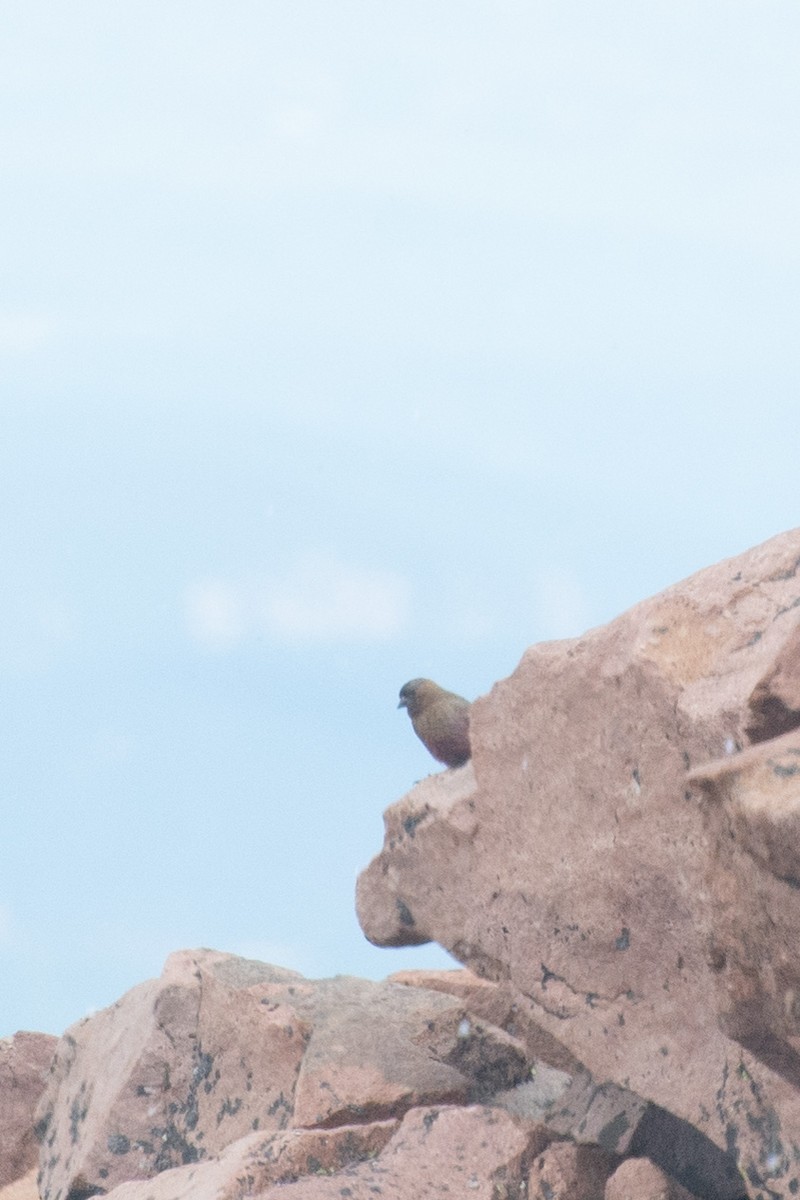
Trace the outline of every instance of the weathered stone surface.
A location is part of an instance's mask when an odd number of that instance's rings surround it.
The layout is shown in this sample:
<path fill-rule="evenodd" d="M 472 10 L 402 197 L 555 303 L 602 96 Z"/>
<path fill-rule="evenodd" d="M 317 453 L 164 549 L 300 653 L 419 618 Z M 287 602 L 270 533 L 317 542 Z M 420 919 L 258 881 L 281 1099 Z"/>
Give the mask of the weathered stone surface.
<path fill-rule="evenodd" d="M 381 1196 L 396 1200 L 454 1200 L 455 1196 L 479 1200 L 519 1200 L 530 1160 L 544 1149 L 551 1135 L 540 1129 L 523 1129 L 505 1112 L 477 1106 L 444 1108 L 415 1108 L 406 1115 L 400 1128 L 377 1159 L 347 1168 L 333 1177 L 310 1179 L 269 1189 L 261 1194 L 260 1200 L 375 1200 Z"/>
<path fill-rule="evenodd" d="M 56 1200 L 90 1188 L 107 1190 L 126 1179 L 151 1176 L 163 1170 L 211 1155 L 255 1128 L 277 1131 L 289 1124 L 294 1090 L 309 1032 L 295 1012 L 285 1006 L 267 1005 L 247 987 L 231 987 L 214 974 L 214 956 L 171 955 L 161 979 L 137 986 L 114 1005 L 74 1025 L 59 1042 L 51 1080 L 40 1107 L 40 1119 L 46 1126 L 41 1156 L 43 1196 Z"/>
<path fill-rule="evenodd" d="M 522 1042 L 531 1061 L 542 1061 L 562 1071 L 574 1073 L 581 1069 L 581 1065 L 563 1044 L 542 1028 L 535 1018 L 536 1010 L 530 1000 L 508 983 L 499 983 L 484 979 L 467 969 L 437 970 L 407 970 L 394 973 L 387 977 L 387 981 L 446 993 L 460 998 L 471 1013 L 504 1030 Z"/>
<path fill-rule="evenodd" d="M 755 686 L 748 702 L 750 716 L 745 731 L 752 742 L 759 742 L 776 737 L 800 726 L 800 625 L 796 625 L 788 636 L 764 675 Z"/>
<path fill-rule="evenodd" d="M 460 770 L 433 775 L 387 811 L 385 847 L 358 880 L 358 913 L 366 935 L 379 945 L 397 945 L 436 940 L 479 975 L 511 983 L 538 1006 L 538 1021 L 599 1079 L 615 1081 L 686 1119 L 738 1160 L 752 1194 L 792 1195 L 800 1183 L 800 1095 L 794 1082 L 745 1050 L 719 1025 L 716 967 L 709 950 L 718 906 L 710 892 L 708 866 L 716 834 L 704 820 L 704 806 L 687 786 L 686 771 L 744 745 L 753 714 L 748 702 L 795 630 L 800 599 L 800 531 L 795 530 L 685 580 L 580 639 L 531 647 L 512 676 L 473 704 L 471 714 L 472 761 Z"/>
<path fill-rule="evenodd" d="M 581 1069 L 573 1075 L 538 1067 L 532 1079 L 494 1097 L 494 1101 L 515 1115 L 540 1121 L 555 1134 L 568 1137 L 579 1143 L 596 1144 L 609 1153 L 621 1154 L 627 1151 L 648 1105 L 638 1096 L 613 1084 L 598 1085 L 588 1072 Z"/>
<path fill-rule="evenodd" d="M 306 1126 L 334 1124 L 401 1114 L 408 1108 L 425 1103 L 466 1102 L 518 1081 L 527 1073 L 528 1065 L 524 1046 L 502 1030 L 472 1017 L 460 999 L 440 993 L 346 977 L 272 990 L 281 1003 L 292 1003 L 312 1030 L 297 1084 L 293 1124 Z"/>
<path fill-rule="evenodd" d="M 647 1158 L 630 1158 L 623 1162 L 608 1180 L 605 1189 L 605 1200 L 693 1200 L 692 1194 L 667 1175 Z"/>
<path fill-rule="evenodd" d="M 551 1145 L 532 1163 L 527 1196 L 544 1200 L 600 1200 L 603 1196 L 607 1180 L 615 1168 L 617 1160 L 607 1154 L 598 1147 L 576 1145 L 570 1142 L 559 1142 Z"/>
<path fill-rule="evenodd" d="M 37 1169 L 33 1168 L 27 1174 L 0 1188 L 0 1200 L 40 1200 L 37 1186 Z"/>
<path fill-rule="evenodd" d="M 350 1165 L 375 1158 L 397 1130 L 400 1121 L 392 1120 L 356 1126 L 344 1126 L 330 1130 L 295 1129 L 268 1136 L 257 1133 L 233 1143 L 216 1158 L 168 1170 L 147 1181 L 137 1180 L 121 1184 L 109 1194 L 115 1200 L 241 1200 L 260 1193 L 275 1184 L 286 1184 L 302 1178 L 333 1175 Z"/>
<path fill-rule="evenodd" d="M 34 1132 L 34 1113 L 44 1090 L 57 1039 L 47 1034 L 21 1031 L 9 1038 L 0 1040 L 0 1187 L 4 1187 L 28 1172 L 38 1162 L 38 1145 Z"/>
<path fill-rule="evenodd" d="M 717 986 L 720 1014 L 726 1031 L 800 1087 L 800 731 L 794 731 L 692 772 L 691 780 L 701 788 L 707 800 L 706 810 L 713 846 L 708 875 L 714 918 L 708 952 Z"/>
<path fill-rule="evenodd" d="M 172 954 L 160 979 L 136 987 L 112 1007 L 74 1026 L 59 1043 L 53 1073 L 39 1113 L 45 1132 L 41 1158 L 43 1195 L 50 1200 L 115 1185 L 209 1158 L 252 1131 L 272 1133 L 294 1126 L 338 1126 L 396 1117 L 418 1103 L 466 1102 L 518 1082 L 529 1070 L 524 1046 L 510 1035 L 472 1016 L 457 997 L 398 985 L 345 978 L 310 982 L 291 972 L 208 950 Z"/>

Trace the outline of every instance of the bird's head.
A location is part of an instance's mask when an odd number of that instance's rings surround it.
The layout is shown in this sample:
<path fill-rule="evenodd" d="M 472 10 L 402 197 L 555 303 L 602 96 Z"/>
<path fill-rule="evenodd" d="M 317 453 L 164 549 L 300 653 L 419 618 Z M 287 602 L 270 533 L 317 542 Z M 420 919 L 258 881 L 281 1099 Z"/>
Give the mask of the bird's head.
<path fill-rule="evenodd" d="M 423 709 L 429 703 L 443 694 L 443 690 L 430 679 L 418 678 L 405 683 L 400 690 L 398 708 L 406 708 L 412 717 Z"/>

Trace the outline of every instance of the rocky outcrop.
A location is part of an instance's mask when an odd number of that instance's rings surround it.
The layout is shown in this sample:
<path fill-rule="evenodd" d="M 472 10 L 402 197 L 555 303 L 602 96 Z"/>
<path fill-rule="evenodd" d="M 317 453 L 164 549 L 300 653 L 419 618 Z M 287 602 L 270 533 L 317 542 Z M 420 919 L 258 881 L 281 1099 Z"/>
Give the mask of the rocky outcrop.
<path fill-rule="evenodd" d="M 202 1173 L 210 1187 L 230 1188 L 229 1173 L 269 1181 L 259 1162 L 291 1161 L 290 1175 L 301 1161 L 340 1164 L 378 1152 L 405 1112 L 427 1105 L 465 1105 L 511 1088 L 530 1073 L 530 1065 L 522 1042 L 469 1012 L 460 999 L 441 991 L 347 978 L 311 982 L 291 972 L 210 950 L 171 955 L 160 979 L 137 986 L 113 1006 L 71 1027 L 59 1044 L 38 1116 L 42 1137 L 40 1190 L 46 1200 L 78 1200 L 133 1179 L 144 1179 L 216 1158 L 238 1143 L 219 1171 Z M 295 1136 L 287 1141 L 278 1136 L 291 1129 Z M 301 1129 L 316 1132 L 299 1141 Z M 175 1187 L 187 1186 L 187 1173 Z"/>
<path fill-rule="evenodd" d="M 356 979 L 307 980 L 294 972 L 212 951 L 182 951 L 169 957 L 161 979 L 149 981 L 75 1026 L 58 1043 L 34 1127 L 41 1138 L 39 1192 L 43 1200 L 85 1200 L 101 1193 L 117 1200 L 541 1197 L 542 1200 L 773 1200 L 800 1194 L 800 530 L 688 579 L 580 639 L 531 647 L 511 677 L 471 707 L 472 761 L 420 783 L 386 813 L 386 845 L 358 881 L 358 911 L 365 933 L 379 945 L 416 945 L 435 938 L 470 969 L 443 972 L 401 972 L 381 984 Z M 16 1124 L 7 1115 L 18 1072 L 5 1075 L 0 1042 L 0 1200 L 33 1200 L 29 1160 L 43 1059 Z"/>
<path fill-rule="evenodd" d="M 793 531 L 688 579 L 579 639 L 531 647 L 514 673 L 471 707 L 472 761 L 462 768 L 431 776 L 386 812 L 385 847 L 358 880 L 358 910 L 363 930 L 375 944 L 393 946 L 436 940 L 477 974 L 510 985 L 530 1003 L 533 1018 L 597 1078 L 624 1087 L 682 1121 L 727 1157 L 728 1185 L 738 1171 L 751 1195 L 794 1195 L 800 1188 L 800 1099 L 796 1013 L 798 947 L 794 743 L 762 740 L 791 734 L 800 717 L 798 654 L 800 531 Z M 741 752 L 751 738 L 760 738 L 762 750 Z"/>
<path fill-rule="evenodd" d="M 10 1185 L 31 1170 L 38 1161 L 38 1146 L 34 1131 L 34 1113 L 45 1086 L 49 1067 L 55 1050 L 57 1039 L 47 1034 L 28 1032 L 18 1032 L 11 1038 L 0 1040 L 0 1160 L 0 1189 Z"/>
<path fill-rule="evenodd" d="M 208 950 L 178 952 L 169 958 L 160 978 L 135 987 L 114 1005 L 74 1025 L 59 1042 L 36 1119 L 42 1141 L 39 1189 L 43 1200 L 84 1200 L 99 1193 L 120 1200 L 243 1200 L 247 1197 L 338 1197 L 482 1195 L 492 1200 L 523 1195 L 533 1180 L 544 1198 L 598 1197 L 625 1154 L 645 1155 L 654 1144 L 652 1108 L 631 1092 L 611 1083 L 601 1084 L 533 1024 L 526 1003 L 512 991 L 466 972 L 406 972 L 381 984 L 344 977 L 314 982 L 276 967 Z M 542 1049 L 554 1051 L 559 1067 L 537 1056 Z M 730 1200 L 730 1195 L 712 1187 L 708 1195 Z"/>

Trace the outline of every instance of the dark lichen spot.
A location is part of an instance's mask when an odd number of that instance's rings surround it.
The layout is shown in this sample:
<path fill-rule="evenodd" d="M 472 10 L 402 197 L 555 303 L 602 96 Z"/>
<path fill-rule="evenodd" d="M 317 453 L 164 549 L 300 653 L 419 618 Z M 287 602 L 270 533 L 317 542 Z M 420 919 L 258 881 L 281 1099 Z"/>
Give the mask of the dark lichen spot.
<path fill-rule="evenodd" d="M 624 926 L 615 941 L 615 949 L 618 951 L 626 951 L 630 945 L 630 929 Z"/>
<path fill-rule="evenodd" d="M 426 1131 L 430 1131 L 431 1127 L 435 1123 L 439 1116 L 439 1112 L 436 1110 L 430 1110 L 423 1118 L 423 1124 L 425 1127 Z"/>
<path fill-rule="evenodd" d="M 724 969 L 727 963 L 727 959 L 725 953 L 720 948 L 713 947 L 709 957 L 709 966 L 713 971 L 718 972 Z"/>
<path fill-rule="evenodd" d="M 410 910 L 403 900 L 396 898 L 396 907 L 401 924 L 407 927 L 415 927 L 415 921 Z"/>
<path fill-rule="evenodd" d="M 226 1098 L 221 1106 L 217 1116 L 217 1125 L 221 1124 L 222 1120 L 226 1117 L 235 1115 L 242 1108 L 242 1099 L 237 1097 L 235 1101 Z"/>
<path fill-rule="evenodd" d="M 155 1173 L 159 1173 L 164 1170 L 177 1165 L 184 1165 L 198 1161 L 201 1156 L 201 1151 L 194 1145 L 190 1143 L 173 1123 L 168 1126 L 152 1128 L 151 1133 L 159 1146 L 159 1152 L 154 1161 L 153 1165 Z"/>
<path fill-rule="evenodd" d="M 427 808 L 425 811 L 409 815 L 404 819 L 402 823 L 405 832 L 412 840 L 415 836 L 416 828 L 425 819 L 428 814 Z"/>
<path fill-rule="evenodd" d="M 35 1123 L 34 1128 L 34 1135 L 38 1143 L 44 1142 L 53 1113 L 52 1109 L 49 1109 L 40 1120 Z M 52 1145 L 53 1137 L 51 1138 L 49 1145 Z"/>
<path fill-rule="evenodd" d="M 197 1059 L 192 1071 L 193 1081 L 197 1084 L 208 1077 L 213 1066 L 213 1058 L 210 1054 L 198 1052 Z"/>
<path fill-rule="evenodd" d="M 95 1185 L 90 1185 L 81 1175 L 75 1180 L 66 1197 L 66 1200 L 89 1200 L 94 1196 L 106 1194 L 106 1189 Z"/>
<path fill-rule="evenodd" d="M 76 1098 L 70 1107 L 70 1139 L 73 1144 L 77 1144 L 79 1137 L 79 1125 L 85 1120 L 88 1109 L 86 1105 L 81 1106 Z"/>
<path fill-rule="evenodd" d="M 131 1143 L 129 1138 L 123 1134 L 113 1134 L 108 1137 L 107 1142 L 107 1147 L 110 1153 L 117 1155 L 123 1155 L 128 1153 L 131 1148 Z"/>

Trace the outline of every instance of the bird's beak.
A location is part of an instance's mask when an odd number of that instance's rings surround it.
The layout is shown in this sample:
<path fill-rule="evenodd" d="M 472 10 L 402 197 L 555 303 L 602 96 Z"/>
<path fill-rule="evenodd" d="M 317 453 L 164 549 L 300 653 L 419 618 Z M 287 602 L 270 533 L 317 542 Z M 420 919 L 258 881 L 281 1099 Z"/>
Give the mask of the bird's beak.
<path fill-rule="evenodd" d="M 407 701 L 403 699 L 401 699 L 398 704 L 398 709 L 405 707 L 407 707 Z"/>

